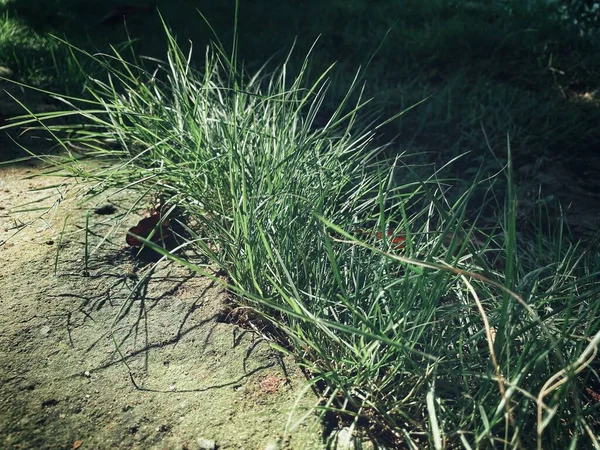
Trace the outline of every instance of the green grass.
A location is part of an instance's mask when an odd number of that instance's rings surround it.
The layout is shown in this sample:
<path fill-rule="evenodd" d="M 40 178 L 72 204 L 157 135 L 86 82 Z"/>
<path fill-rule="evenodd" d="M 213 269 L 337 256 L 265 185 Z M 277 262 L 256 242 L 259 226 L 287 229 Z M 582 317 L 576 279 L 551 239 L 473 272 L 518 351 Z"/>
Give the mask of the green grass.
<path fill-rule="evenodd" d="M 292 62 L 251 75 L 239 65 L 235 48 L 231 55 L 218 46 L 209 47 L 198 70 L 190 62 L 194 55 L 181 49 L 171 33 L 167 32 L 168 52 L 164 62 L 130 62 L 116 51 L 107 56 L 84 54 L 80 57 L 107 71 L 105 77 L 87 79 L 87 94 L 81 98 L 56 95 L 66 106 L 65 112 L 33 113 L 15 121 L 14 126 L 37 125 L 49 132 L 64 146 L 64 154 L 40 157 L 91 183 L 89 196 L 114 188 L 138 189 L 141 200 L 158 195 L 186 231 L 180 237 L 182 246 L 195 250 L 202 258 L 188 259 L 147 242 L 149 247 L 209 277 L 205 259 L 226 273 L 226 285 L 241 303 L 254 309 L 270 326 L 268 334 L 275 347 L 295 355 L 324 399 L 317 409 L 369 433 L 381 446 L 420 448 L 587 448 L 598 445 L 597 406 L 590 401 L 587 386 L 598 391 L 597 363 L 593 360 L 600 338 L 599 292 L 600 264 L 596 247 L 586 250 L 569 242 L 560 221 L 546 234 L 537 226 L 525 236 L 518 222 L 511 147 L 497 177 L 489 180 L 483 170 L 475 171 L 469 189 L 454 187 L 446 169 L 433 171 L 412 165 L 410 154 L 390 155 L 389 148 L 377 145 L 376 134 L 398 118 L 375 122 L 359 75 L 343 96 L 339 92 L 333 67 L 317 75 L 310 54 L 300 66 Z M 106 162 L 103 169 L 89 173 L 80 160 L 89 158 Z M 54 118 L 75 115 L 76 124 L 52 125 Z M 477 215 L 487 207 L 494 208 L 496 222 Z M 541 206 L 532 221 L 547 221 Z M 484 203 L 472 205 L 483 191 Z M 393 239 L 405 238 L 402 248 Z"/>

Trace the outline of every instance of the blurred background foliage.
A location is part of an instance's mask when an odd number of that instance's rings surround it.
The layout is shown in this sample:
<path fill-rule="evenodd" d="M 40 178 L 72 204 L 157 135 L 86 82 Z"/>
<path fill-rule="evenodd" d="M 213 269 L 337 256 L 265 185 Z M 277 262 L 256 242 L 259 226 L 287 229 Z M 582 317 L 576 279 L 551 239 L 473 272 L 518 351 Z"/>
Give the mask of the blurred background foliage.
<path fill-rule="evenodd" d="M 366 96 L 373 97 L 372 108 L 384 117 L 429 99 L 382 129 L 382 141 L 394 140 L 390 152 L 411 151 L 428 163 L 443 164 L 457 155 L 469 153 L 453 166 L 454 174 L 467 185 L 478 170 L 497 171 L 506 160 L 506 141 L 509 134 L 517 175 L 533 189 L 550 178 L 547 174 L 559 166 L 586 180 L 586 189 L 596 195 L 600 190 L 590 171 L 599 152 L 600 132 L 600 53 L 598 25 L 599 2 L 584 0 L 537 1 L 495 0 L 464 1 L 450 0 L 297 0 L 248 0 L 240 2 L 238 28 L 239 56 L 247 70 L 252 73 L 268 61 L 274 66 L 281 63 L 295 44 L 290 66 L 298 67 L 315 41 L 312 72 L 319 75 L 331 62 L 337 62 L 331 86 L 331 105 L 338 104 L 360 66 L 366 81 Z M 83 2 L 76 0 L 0 0 L 0 64 L 5 72 L 23 82 L 81 95 L 84 80 L 80 68 L 69 55 L 69 49 L 52 36 L 56 36 L 91 52 L 110 52 L 110 46 L 131 47 L 133 57 L 164 58 L 166 47 L 158 10 L 184 49 L 193 44 L 198 64 L 202 64 L 206 44 L 215 37 L 202 18 L 203 14 L 226 49 L 232 47 L 235 3 L 204 0 L 112 0 Z M 85 71 L 101 77 L 103 68 L 94 66 L 93 60 L 79 59 Z"/>

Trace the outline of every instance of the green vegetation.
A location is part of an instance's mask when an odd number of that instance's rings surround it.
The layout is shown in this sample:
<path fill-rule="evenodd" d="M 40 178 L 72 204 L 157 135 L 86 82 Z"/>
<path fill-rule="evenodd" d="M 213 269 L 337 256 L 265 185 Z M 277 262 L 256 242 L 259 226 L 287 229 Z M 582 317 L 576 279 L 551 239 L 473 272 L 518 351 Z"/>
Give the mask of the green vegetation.
<path fill-rule="evenodd" d="M 566 54 L 560 48 L 592 45 L 574 36 L 557 44 L 557 53 L 534 47 L 552 28 L 512 34 L 502 27 L 520 27 L 532 14 L 500 8 L 457 7 L 451 2 L 438 1 L 436 9 L 409 7 L 385 39 L 402 45 L 394 48 L 382 44 L 368 66 L 371 87 L 363 87 L 362 73 L 346 73 L 369 51 L 372 56 L 383 36 L 369 36 L 370 24 L 335 31 L 342 36 L 326 45 L 350 53 L 351 36 L 368 36 L 338 69 L 323 67 L 328 52 L 297 58 L 310 42 L 302 33 L 296 50 L 276 69 L 256 70 L 254 60 L 236 46 L 230 55 L 221 45 L 198 51 L 206 59 L 195 66 L 194 55 L 168 32 L 166 61 L 142 61 L 131 41 L 132 60 L 116 49 L 103 56 L 63 46 L 73 74 L 84 79 L 87 90 L 81 97 L 56 94 L 67 110 L 27 114 L 10 126 L 41 126 L 63 144 L 63 154 L 40 156 L 63 172 L 90 181 L 89 195 L 115 188 L 138 189 L 141 200 L 161 197 L 164 217 L 181 225 L 180 245 L 196 251 L 198 259 L 185 259 L 146 240 L 147 246 L 209 277 L 205 264 L 224 270 L 229 290 L 265 320 L 272 344 L 300 360 L 324 399 L 320 410 L 370 433 L 379 444 L 392 448 L 598 448 L 598 405 L 588 398 L 599 389 L 596 354 L 600 338 L 600 261 L 596 247 L 570 243 L 562 220 L 556 221 L 541 201 L 532 208 L 530 223 L 517 220 L 518 191 L 511 157 L 529 145 L 533 154 L 555 158 L 550 142 L 574 145 L 574 134 L 589 143 L 598 131 L 585 125 L 597 115 L 597 106 L 566 103 L 553 91 L 555 62 Z M 472 150 L 475 156 L 463 159 L 470 176 L 457 184 L 447 169 L 421 168 L 424 150 L 435 152 L 434 160 L 448 162 L 461 151 Z M 345 2 L 315 16 L 314 30 L 338 13 L 340 24 L 367 11 L 362 2 Z M 412 106 L 431 94 L 435 96 L 413 110 L 380 122 L 365 99 L 378 90 L 374 103 L 386 110 Z M 407 154 L 380 143 L 378 132 L 403 130 Z M 80 161 L 88 157 L 107 162 L 103 169 L 90 173 Z M 488 146 L 508 148 L 504 159 L 490 159 Z M 392 6 L 387 4 L 373 17 L 386 18 Z M 55 123 L 55 119 L 74 116 L 75 123 Z M 256 45 L 264 50 L 266 38 L 258 36 Z M 243 71 L 239 55 L 249 62 Z M 577 117 L 567 116 L 558 103 Z"/>
<path fill-rule="evenodd" d="M 279 65 L 296 38 L 297 55 L 305 55 L 318 37 L 312 64 L 315 77 L 338 60 L 328 111 L 336 107 L 346 91 L 358 66 L 368 66 L 367 96 L 389 116 L 432 96 L 415 114 L 405 115 L 384 128 L 388 139 L 396 138 L 401 148 L 430 153 L 441 164 L 466 151 L 471 155 L 455 166 L 461 178 L 490 159 L 482 132 L 483 128 L 497 157 L 504 158 L 506 132 L 510 132 L 518 178 L 535 178 L 541 170 L 564 162 L 565 155 L 586 158 L 600 139 L 597 91 L 600 79 L 600 57 L 598 35 L 580 36 L 577 30 L 563 26 L 556 8 L 543 1 L 496 1 L 409 0 L 405 2 L 353 0 L 327 1 L 305 0 L 300 7 L 292 2 L 240 2 L 239 56 L 247 69 L 254 72 L 275 54 L 271 69 Z M 136 54 L 163 58 L 166 51 L 164 39 L 155 31 L 162 27 L 149 2 L 133 0 L 124 4 L 131 6 L 128 13 L 122 1 L 84 2 L 65 0 L 45 1 L 43 9 L 36 0 L 4 0 L 2 29 L 11 29 L 16 22 L 21 30 L 0 42 L 0 65 L 9 66 L 24 82 L 57 79 L 61 91 L 81 95 L 81 80 L 76 69 L 68 67 L 67 49 L 54 49 L 55 59 L 39 50 L 41 44 L 54 48 L 49 32 L 90 51 L 110 52 L 109 46 L 128 41 Z M 226 49 L 231 47 L 234 2 L 182 1 L 173 9 L 167 0 L 157 0 L 158 7 L 184 47 L 190 42 L 202 49 L 212 36 L 194 11 L 200 9 L 217 32 Z M 302 59 L 293 55 L 290 66 L 297 71 L 302 66 Z"/>

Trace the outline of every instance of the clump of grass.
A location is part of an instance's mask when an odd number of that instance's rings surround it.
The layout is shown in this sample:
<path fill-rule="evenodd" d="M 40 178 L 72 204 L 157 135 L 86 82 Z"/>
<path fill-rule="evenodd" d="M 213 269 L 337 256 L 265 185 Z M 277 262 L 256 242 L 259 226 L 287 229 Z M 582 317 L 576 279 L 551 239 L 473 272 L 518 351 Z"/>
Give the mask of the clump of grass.
<path fill-rule="evenodd" d="M 308 85 L 309 57 L 295 77 L 288 73 L 286 62 L 275 73 L 249 76 L 237 68 L 235 47 L 231 58 L 218 46 L 207 48 L 203 70 L 193 69 L 191 49 L 185 54 L 168 31 L 168 60 L 151 68 L 128 62 L 119 54 L 88 56 L 109 69 L 104 79 L 89 79 L 88 100 L 56 95 L 68 109 L 21 118 L 14 125 L 42 124 L 64 147 L 64 155 L 45 158 L 92 182 L 90 195 L 115 187 L 139 189 L 141 197 L 159 194 L 167 205 L 174 205 L 197 223 L 187 226 L 187 243 L 227 273 L 227 287 L 274 326 L 271 338 L 277 348 L 291 353 L 300 361 L 324 399 L 317 409 L 338 414 L 339 422 L 363 427 L 384 446 L 418 448 L 529 448 L 536 441 L 538 448 L 597 445 L 596 406 L 588 399 L 587 386 L 597 386 L 598 376 L 592 363 L 600 338 L 598 287 L 600 260 L 560 240 L 552 242 L 540 237 L 533 246 L 519 240 L 511 170 L 506 168 L 508 194 L 495 231 L 474 241 L 477 224 L 465 225 L 470 192 L 453 201 L 438 172 L 423 180 L 400 156 L 388 161 L 372 142 L 380 124 L 366 120 L 358 75 L 341 103 L 326 118 L 321 115 L 328 87 L 329 70 Z M 146 242 L 148 246 L 205 275 L 204 265 Z M 89 173 L 81 162 L 82 157 L 106 160 L 105 168 Z M 78 125 L 45 125 L 54 118 L 75 115 L 81 119 Z"/>

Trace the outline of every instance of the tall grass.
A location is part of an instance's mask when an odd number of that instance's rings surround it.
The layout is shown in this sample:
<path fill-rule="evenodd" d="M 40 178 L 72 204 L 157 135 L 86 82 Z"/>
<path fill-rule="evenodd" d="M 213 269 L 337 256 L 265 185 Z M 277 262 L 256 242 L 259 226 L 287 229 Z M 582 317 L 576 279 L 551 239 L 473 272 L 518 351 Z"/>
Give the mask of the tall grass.
<path fill-rule="evenodd" d="M 192 50 L 184 52 L 167 30 L 169 49 L 166 61 L 150 67 L 128 62 L 117 51 L 109 55 L 82 55 L 107 68 L 105 79 L 89 79 L 88 99 L 55 95 L 66 107 L 65 111 L 23 116 L 11 126 L 41 126 L 63 144 L 64 154 L 45 158 L 90 181 L 90 196 L 113 187 L 139 189 L 140 198 L 158 196 L 186 229 L 184 246 L 192 247 L 225 272 L 229 290 L 271 324 L 272 345 L 295 356 L 321 394 L 320 411 L 337 414 L 339 423 L 361 428 L 381 445 L 391 448 L 587 448 L 598 445 L 597 405 L 588 396 L 599 384 L 593 361 L 600 338 L 599 257 L 563 240 L 543 237 L 521 239 L 510 167 L 504 171 L 509 189 L 493 231 L 481 235 L 477 221 L 467 216 L 471 191 L 455 199 L 439 172 L 423 179 L 403 155 L 388 160 L 373 143 L 379 124 L 366 111 L 359 74 L 336 110 L 323 117 L 330 70 L 308 82 L 310 56 L 296 75 L 288 73 L 286 62 L 275 73 L 248 75 L 218 46 L 208 47 L 202 71 L 191 66 Z M 205 265 L 147 242 L 148 246 L 206 275 Z M 81 162 L 85 157 L 106 160 L 104 168 L 89 173 Z M 76 117 L 76 125 L 51 125 L 56 117 Z"/>

